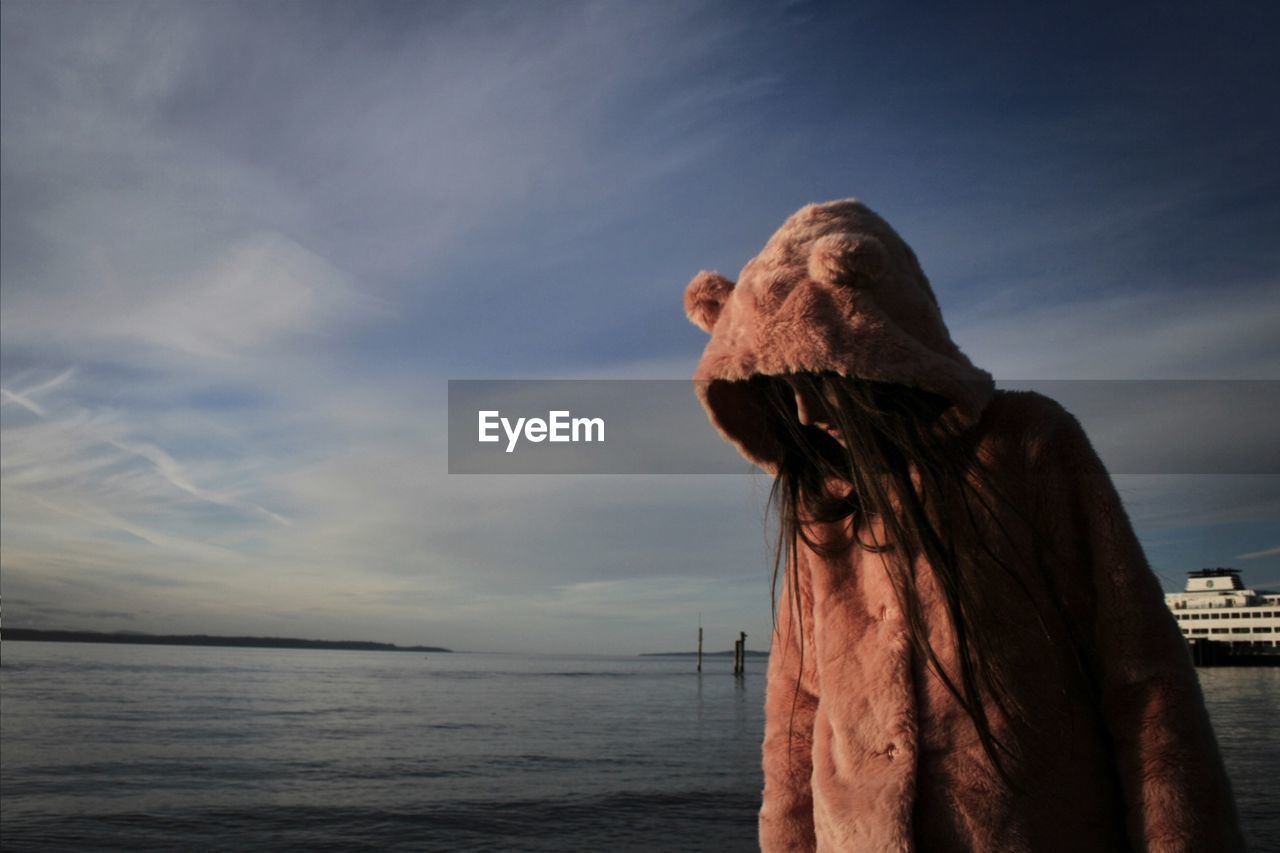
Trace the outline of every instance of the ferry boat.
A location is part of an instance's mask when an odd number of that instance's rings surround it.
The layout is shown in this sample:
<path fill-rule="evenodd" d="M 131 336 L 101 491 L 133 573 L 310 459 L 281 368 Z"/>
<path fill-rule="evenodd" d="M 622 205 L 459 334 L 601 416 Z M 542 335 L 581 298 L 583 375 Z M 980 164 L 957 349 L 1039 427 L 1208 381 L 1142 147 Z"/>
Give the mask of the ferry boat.
<path fill-rule="evenodd" d="M 1218 567 L 1190 572 L 1184 592 L 1166 593 L 1165 599 L 1186 638 L 1196 665 L 1280 665 L 1280 593 L 1245 588 L 1238 569 Z"/>

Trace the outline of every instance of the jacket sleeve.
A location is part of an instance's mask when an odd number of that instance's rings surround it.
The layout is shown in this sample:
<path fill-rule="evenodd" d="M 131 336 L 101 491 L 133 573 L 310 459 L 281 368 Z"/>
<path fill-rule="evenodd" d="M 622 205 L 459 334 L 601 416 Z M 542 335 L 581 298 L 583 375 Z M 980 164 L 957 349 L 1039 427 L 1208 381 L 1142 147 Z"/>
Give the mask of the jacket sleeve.
<path fill-rule="evenodd" d="M 759 813 L 759 839 L 761 851 L 812 851 L 816 846 L 811 785 L 813 728 L 818 699 L 816 680 L 812 587 L 807 549 L 801 544 L 794 574 L 789 568 L 778 603 L 767 674 L 763 752 L 764 785 L 762 806 Z"/>
<path fill-rule="evenodd" d="M 1075 563 L 1068 571 L 1082 571 L 1092 612 L 1085 614 L 1102 715 L 1111 741 L 1117 773 L 1125 800 L 1126 830 L 1134 850 L 1164 853 L 1200 851 L 1239 851 L 1244 849 L 1233 797 L 1189 651 L 1109 475 L 1076 418 L 1061 408 L 1042 448 L 1039 475 L 1032 480 L 1048 502 L 1056 549 Z"/>

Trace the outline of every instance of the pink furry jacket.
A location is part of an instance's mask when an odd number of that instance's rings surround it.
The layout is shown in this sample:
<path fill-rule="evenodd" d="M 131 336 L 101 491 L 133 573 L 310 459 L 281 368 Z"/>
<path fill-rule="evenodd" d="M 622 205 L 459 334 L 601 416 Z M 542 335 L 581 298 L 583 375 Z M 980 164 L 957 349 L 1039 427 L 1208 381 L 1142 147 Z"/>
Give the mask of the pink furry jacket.
<path fill-rule="evenodd" d="M 1034 392 L 1003 392 L 954 345 L 915 254 L 880 217 L 853 199 L 805 207 L 791 217 L 733 282 L 715 273 L 698 273 L 685 292 L 686 313 L 712 336 L 695 373 L 696 389 L 717 429 L 756 465 L 777 473 L 759 402 L 741 382 L 755 375 L 824 370 L 934 390 L 953 402 L 945 417 L 977 433 L 979 453 L 1046 532 L 1048 572 L 1066 605 L 1067 619 L 1048 630 L 1036 621 L 1020 582 L 1050 611 L 1036 584 L 1042 575 L 1022 558 L 1018 577 L 986 576 L 980 621 L 1003 638 L 1001 653 L 1011 666 L 1010 705 L 1023 710 L 1007 717 L 987 705 L 993 733 L 1020 755 L 1010 766 L 1017 792 L 1003 786 L 980 745 L 971 721 L 934 673 L 912 652 L 882 554 L 857 549 L 830 563 L 805 546 L 792 570 L 800 598 L 800 626 L 786 598 L 779 603 L 767 678 L 763 805 L 758 816 L 761 849 L 844 851 L 1235 851 L 1243 848 L 1232 795 L 1187 649 L 1109 477 L 1077 420 L 1056 402 Z M 926 563 L 917 564 L 919 594 L 931 643 L 950 672 L 957 658 L 948 619 Z M 1064 639 L 1068 621 L 1084 640 L 1088 675 L 1082 673 Z"/>

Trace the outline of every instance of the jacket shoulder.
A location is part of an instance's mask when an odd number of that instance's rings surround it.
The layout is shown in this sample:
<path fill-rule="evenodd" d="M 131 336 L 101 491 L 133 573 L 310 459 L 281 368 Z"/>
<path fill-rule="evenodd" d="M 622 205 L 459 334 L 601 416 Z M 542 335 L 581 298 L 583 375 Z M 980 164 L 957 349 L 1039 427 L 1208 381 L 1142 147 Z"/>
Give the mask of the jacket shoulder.
<path fill-rule="evenodd" d="M 988 453 L 995 453 L 1006 458 L 1010 455 L 1033 467 L 1060 441 L 1065 432 L 1084 431 L 1076 418 L 1057 401 L 1037 391 L 997 389 L 994 393 L 977 426 L 979 432 L 978 441 L 989 448 Z"/>
<path fill-rule="evenodd" d="M 998 421 L 1002 423 L 1017 423 L 1028 427 L 1056 425 L 1063 417 L 1072 417 L 1067 409 L 1054 399 L 1034 390 L 1020 390 L 996 389 L 984 411 L 982 421 Z"/>

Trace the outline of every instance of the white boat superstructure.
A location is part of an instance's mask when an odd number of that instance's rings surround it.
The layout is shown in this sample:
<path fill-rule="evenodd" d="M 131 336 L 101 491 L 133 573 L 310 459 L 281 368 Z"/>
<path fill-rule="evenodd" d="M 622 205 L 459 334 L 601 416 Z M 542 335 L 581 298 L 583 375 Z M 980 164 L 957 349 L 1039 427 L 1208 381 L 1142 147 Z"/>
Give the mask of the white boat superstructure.
<path fill-rule="evenodd" d="M 1231 652 L 1238 654 L 1265 654 L 1280 653 L 1280 593 L 1244 588 L 1239 570 L 1219 567 L 1190 572 L 1184 592 L 1166 593 L 1165 598 L 1185 637 L 1191 642 L 1209 640 L 1229 645 Z"/>

